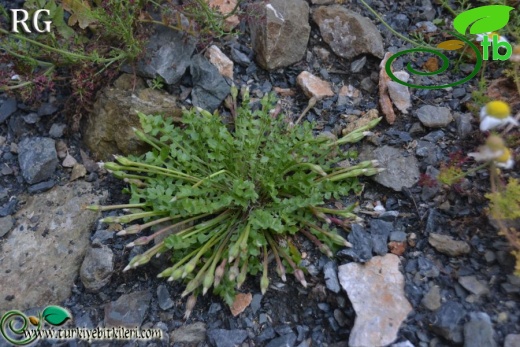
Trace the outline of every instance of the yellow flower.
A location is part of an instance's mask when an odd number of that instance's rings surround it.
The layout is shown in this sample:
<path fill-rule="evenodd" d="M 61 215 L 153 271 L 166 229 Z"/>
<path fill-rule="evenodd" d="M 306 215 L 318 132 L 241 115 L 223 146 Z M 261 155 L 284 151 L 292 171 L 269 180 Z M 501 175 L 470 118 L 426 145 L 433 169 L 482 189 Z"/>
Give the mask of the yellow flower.
<path fill-rule="evenodd" d="M 481 110 L 480 115 L 480 131 L 486 131 L 492 129 L 499 126 L 505 125 L 509 123 L 518 126 L 519 124 L 511 115 L 511 110 L 508 104 L 502 101 L 491 101 L 484 106 Z"/>
<path fill-rule="evenodd" d="M 514 161 L 510 149 L 506 147 L 504 141 L 500 136 L 496 135 L 490 135 L 487 140 L 485 145 L 479 148 L 479 152 L 469 153 L 468 156 L 473 157 L 477 161 L 493 161 L 496 166 L 506 169 L 511 169 L 514 165 Z"/>

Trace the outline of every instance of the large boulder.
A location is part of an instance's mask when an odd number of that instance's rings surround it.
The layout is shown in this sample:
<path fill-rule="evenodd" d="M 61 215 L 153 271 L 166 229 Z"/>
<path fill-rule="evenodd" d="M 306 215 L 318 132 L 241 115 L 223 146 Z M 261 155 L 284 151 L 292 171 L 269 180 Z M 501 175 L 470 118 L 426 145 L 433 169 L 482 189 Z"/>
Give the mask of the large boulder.
<path fill-rule="evenodd" d="M 141 129 L 140 121 L 137 115 L 137 111 L 147 114 L 160 114 L 167 117 L 174 117 L 178 122 L 182 113 L 181 109 L 177 104 L 175 97 L 162 91 L 151 89 L 137 89 L 133 92 L 131 86 L 123 87 L 121 83 L 116 83 L 117 87 L 107 87 L 99 93 L 92 112 L 86 121 L 84 133 L 84 141 L 91 151 L 96 159 L 107 160 L 114 154 L 142 154 L 149 148 L 135 134 L 132 128 Z"/>
<path fill-rule="evenodd" d="M 83 205 L 100 204 L 106 197 L 106 192 L 94 190 L 89 182 L 75 181 L 62 186 L 57 186 L 52 190 L 45 193 L 28 197 L 25 205 L 15 216 L 17 222 L 14 228 L 5 238 L 0 247 L 0 294 L 0 312 L 14 309 L 21 310 L 49 305 L 55 305 L 67 299 L 71 294 L 71 288 L 78 273 L 83 259 L 88 248 L 91 228 L 99 216 L 99 213 L 83 209 Z"/>
<path fill-rule="evenodd" d="M 256 4 L 252 5 L 256 9 L 261 6 L 259 13 L 255 13 L 254 16 L 259 16 L 262 20 L 253 21 L 250 25 L 252 45 L 256 54 L 256 60 L 261 67 L 268 70 L 273 70 L 291 65 L 301 60 L 306 50 L 310 32 L 310 26 L 308 22 L 309 14 L 309 5 L 304 0 L 272 0 L 268 3 Z M 251 7 L 249 11 L 253 11 Z"/>

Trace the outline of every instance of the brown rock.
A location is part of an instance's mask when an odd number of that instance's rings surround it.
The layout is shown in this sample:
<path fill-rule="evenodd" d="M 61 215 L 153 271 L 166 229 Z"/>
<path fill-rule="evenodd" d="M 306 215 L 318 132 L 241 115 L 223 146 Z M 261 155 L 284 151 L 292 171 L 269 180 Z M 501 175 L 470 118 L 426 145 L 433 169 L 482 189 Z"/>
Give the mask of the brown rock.
<path fill-rule="evenodd" d="M 224 15 L 231 13 L 237 4 L 237 0 L 209 0 L 209 5 L 214 8 L 218 9 L 218 11 Z M 237 15 L 233 15 L 225 19 L 224 26 L 225 30 L 229 31 L 236 27 L 240 23 L 239 19 Z"/>
<path fill-rule="evenodd" d="M 261 20 L 252 21 L 250 26 L 252 46 L 256 54 L 256 60 L 261 67 L 267 70 L 272 70 L 291 65 L 301 60 L 306 51 L 310 33 L 310 26 L 308 21 L 309 13 L 309 6 L 305 0 L 272 0 L 267 4 L 262 2 L 254 4 L 248 7 L 248 12 L 255 17 L 266 18 Z"/>
<path fill-rule="evenodd" d="M 470 246 L 466 242 L 462 241 L 455 241 L 451 236 L 446 235 L 431 233 L 428 240 L 431 246 L 441 253 L 454 257 L 470 253 Z"/>
<path fill-rule="evenodd" d="M 252 294 L 250 293 L 245 294 L 243 293 L 239 293 L 235 296 L 235 300 L 230 308 L 232 313 L 235 317 L 244 311 L 250 304 L 252 300 Z"/>
<path fill-rule="evenodd" d="M 353 58 L 361 54 L 369 53 L 379 58 L 383 58 L 384 50 L 382 38 L 380 33 L 376 26 L 367 18 L 347 9 L 344 6 L 336 5 L 330 6 L 322 6 L 314 11 L 312 17 L 320 29 L 321 34 L 325 42 L 329 44 L 334 53 L 344 58 L 349 59 Z"/>
<path fill-rule="evenodd" d="M 396 255 L 399 256 L 403 255 L 406 250 L 406 243 L 404 242 L 390 241 L 392 242 L 389 242 L 388 246 L 391 253 Z"/>
<path fill-rule="evenodd" d="M 298 75 L 297 80 L 298 85 L 301 87 L 306 96 L 310 98 L 314 97 L 318 100 L 322 99 L 328 96 L 334 96 L 334 93 L 331 88 L 330 83 L 322 80 L 316 76 L 306 71 L 303 71 Z"/>
<path fill-rule="evenodd" d="M 107 87 L 100 92 L 93 107 L 93 111 L 86 122 L 84 134 L 84 140 L 95 158 L 99 160 L 108 160 L 112 154 L 142 154 L 149 148 L 143 142 L 136 137 L 132 128 L 141 128 L 137 111 L 147 114 L 161 114 L 167 117 L 173 117 L 178 121 L 182 112 L 174 97 L 164 92 L 151 89 L 144 89 L 136 90 L 134 94 L 131 89 L 120 89 Z"/>
<path fill-rule="evenodd" d="M 233 79 L 233 70 L 234 64 L 217 46 L 213 45 L 207 49 L 205 56 L 217 68 L 221 75 L 230 79 Z"/>

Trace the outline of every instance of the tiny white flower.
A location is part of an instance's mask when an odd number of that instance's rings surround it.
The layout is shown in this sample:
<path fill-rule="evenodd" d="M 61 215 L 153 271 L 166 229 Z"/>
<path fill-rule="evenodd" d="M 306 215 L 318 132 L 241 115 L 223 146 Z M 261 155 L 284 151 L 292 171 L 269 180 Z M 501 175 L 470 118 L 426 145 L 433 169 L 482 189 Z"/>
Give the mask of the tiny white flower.
<path fill-rule="evenodd" d="M 491 101 L 484 106 L 481 110 L 480 115 L 481 122 L 480 123 L 480 131 L 486 131 L 502 125 L 512 124 L 518 126 L 519 124 L 511 115 L 511 111 L 509 105 L 502 101 Z"/>
<path fill-rule="evenodd" d="M 476 40 L 479 42 L 483 41 L 485 36 L 486 37 L 487 37 L 489 42 L 493 42 L 493 37 L 496 36 L 497 36 L 497 42 L 504 42 L 509 43 L 509 41 L 503 36 L 502 36 L 496 32 L 486 32 L 488 33 L 478 34 Z"/>
<path fill-rule="evenodd" d="M 487 140 L 485 145 L 479 148 L 479 152 L 469 153 L 468 156 L 473 157 L 477 161 L 494 161 L 495 165 L 498 167 L 506 169 L 511 169 L 515 163 L 512 157 L 510 149 L 506 147 L 504 142 L 502 138 L 496 135 L 490 135 Z"/>

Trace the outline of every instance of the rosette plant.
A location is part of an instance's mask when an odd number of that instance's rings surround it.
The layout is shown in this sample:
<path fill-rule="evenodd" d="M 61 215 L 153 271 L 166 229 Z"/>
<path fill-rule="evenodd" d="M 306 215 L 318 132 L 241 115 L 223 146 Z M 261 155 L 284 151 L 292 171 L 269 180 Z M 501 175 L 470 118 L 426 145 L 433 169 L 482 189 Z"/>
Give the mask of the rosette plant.
<path fill-rule="evenodd" d="M 149 262 L 154 255 L 167 253 L 173 263 L 157 275 L 170 281 L 181 280 L 187 283 L 182 296 L 192 295 L 187 307 L 188 315 L 199 293 L 205 294 L 211 288 L 229 304 L 233 302 L 236 289 L 240 288 L 247 276 L 260 274 L 260 287 L 263 294 L 269 287 L 268 262 L 273 259 L 276 271 L 282 280 L 286 281 L 286 273 L 292 273 L 302 285 L 307 286 L 304 271 L 299 266 L 299 253 L 292 238 L 299 232 L 329 257 L 336 247 L 351 246 L 339 233 L 335 226 L 344 227 L 348 221 L 356 218 L 351 207 L 340 210 L 328 207 L 328 202 L 361 190 L 357 176 L 370 176 L 381 171 L 375 161 L 365 161 L 346 167 L 336 165 L 341 161 L 355 158 L 355 151 L 341 150 L 341 145 L 359 141 L 379 122 L 379 118 L 339 139 L 314 134 L 311 123 L 295 126 L 287 123 L 284 116 L 280 113 L 272 96 L 265 96 L 256 110 L 252 105 L 247 91 L 243 92 L 241 104 L 237 103 L 238 91 L 234 86 L 228 101 L 234 121 L 231 125 L 224 124 L 220 115 L 195 108 L 183 112 L 182 125 L 173 124 L 173 119 L 139 114 L 143 131 L 135 130 L 140 139 L 148 143 L 152 149 L 142 156 L 116 156 L 116 161 L 103 164 L 114 176 L 123 179 L 129 184 L 130 201 L 128 205 L 90 206 L 93 210 L 123 209 L 130 213 L 102 219 L 107 223 L 122 223 L 127 226 L 118 235 L 148 234 L 131 241 L 127 247 L 152 244 L 145 252 L 132 258 L 125 270 L 132 269 Z"/>

